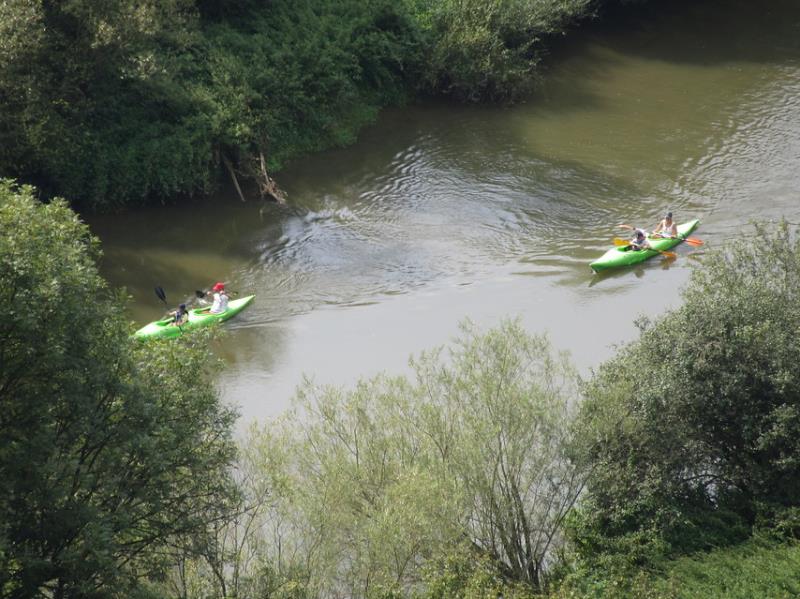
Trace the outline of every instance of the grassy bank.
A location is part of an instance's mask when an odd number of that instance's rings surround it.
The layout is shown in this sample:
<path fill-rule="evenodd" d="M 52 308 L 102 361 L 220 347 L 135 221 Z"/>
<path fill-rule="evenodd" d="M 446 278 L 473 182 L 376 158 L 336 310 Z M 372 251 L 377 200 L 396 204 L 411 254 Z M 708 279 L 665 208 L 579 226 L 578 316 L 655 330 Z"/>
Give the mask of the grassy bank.
<path fill-rule="evenodd" d="M 754 538 L 739 545 L 685 557 L 664 563 L 655 573 L 647 571 L 599 580 L 588 581 L 584 579 L 583 584 L 572 584 L 555 593 L 553 597 L 576 599 L 608 597 L 638 599 L 740 599 L 765 598 L 780 599 L 800 596 L 800 546 L 795 542 L 781 543 L 763 538 Z"/>
<path fill-rule="evenodd" d="M 690 599 L 747 599 L 755 597 L 769 598 L 800 597 L 800 544 L 776 544 L 761 540 L 752 540 L 732 548 L 716 550 L 706 555 L 676 560 L 669 568 L 665 576 L 653 579 L 651 587 L 657 595 Z"/>

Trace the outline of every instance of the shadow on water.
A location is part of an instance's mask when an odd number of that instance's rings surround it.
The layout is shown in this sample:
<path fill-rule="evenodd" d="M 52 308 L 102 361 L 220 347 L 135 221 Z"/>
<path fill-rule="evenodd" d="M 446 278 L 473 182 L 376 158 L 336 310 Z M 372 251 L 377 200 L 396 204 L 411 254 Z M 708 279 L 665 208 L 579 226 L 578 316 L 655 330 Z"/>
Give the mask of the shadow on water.
<path fill-rule="evenodd" d="M 574 30 L 568 37 L 551 39 L 548 57 L 543 66 L 545 75 L 530 99 L 533 104 L 531 111 L 543 114 L 558 114 L 614 108 L 621 100 L 599 92 L 593 83 L 609 78 L 609 74 L 634 59 L 677 66 L 717 67 L 721 65 L 775 64 L 800 58 L 800 9 L 796 0 L 781 0 L 764 4 L 750 0 L 678 0 L 680 1 L 644 3 L 640 6 L 623 3 L 618 10 L 612 10 L 600 20 L 584 23 L 582 30 Z M 566 83 L 568 94 L 562 89 Z"/>
<path fill-rule="evenodd" d="M 776 63 L 800 57 L 800 37 L 797 33 L 800 26 L 800 11 L 796 0 L 778 0 L 768 3 L 754 2 L 750 0 L 714 0 L 703 2 L 681 2 L 667 5 L 666 15 L 661 19 L 641 25 L 638 32 L 642 39 L 638 41 L 634 35 L 621 45 L 621 50 L 656 60 L 702 65 L 713 65 L 723 63 Z M 654 28 L 661 29 L 665 26 L 676 33 L 673 39 L 665 38 L 661 32 L 653 33 Z"/>
<path fill-rule="evenodd" d="M 639 7 L 626 4 L 608 14 L 600 21 L 587 24 L 585 40 L 601 40 L 618 52 L 664 62 L 703 65 L 717 65 L 727 63 L 774 63 L 800 57 L 800 37 L 796 34 L 800 26 L 800 12 L 796 0 L 777 0 L 767 3 L 754 2 L 750 0 L 674 0 L 667 2 L 644 3 Z M 573 41 L 581 38 L 573 33 L 573 37 L 556 44 L 553 50 L 553 64 L 557 65 L 560 58 L 586 49 Z"/>
<path fill-rule="evenodd" d="M 611 269 L 595 273 L 591 277 L 587 287 L 593 287 L 606 281 L 633 276 L 638 279 L 643 278 L 649 271 L 660 270 L 665 271 L 675 266 L 677 261 L 681 258 L 654 257 L 649 260 L 639 264 Z"/>

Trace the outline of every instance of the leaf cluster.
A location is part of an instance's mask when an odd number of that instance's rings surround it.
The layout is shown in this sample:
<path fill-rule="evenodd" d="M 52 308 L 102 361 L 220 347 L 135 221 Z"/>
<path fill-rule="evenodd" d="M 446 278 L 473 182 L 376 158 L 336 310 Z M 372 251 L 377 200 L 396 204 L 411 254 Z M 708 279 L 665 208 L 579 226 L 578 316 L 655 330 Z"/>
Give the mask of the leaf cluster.
<path fill-rule="evenodd" d="M 592 14 L 592 2 L 588 0 L 551 1 L 531 0 L 446 0 L 439 2 L 417 0 L 413 4 L 428 36 L 429 58 L 425 65 L 423 84 L 433 93 L 449 95 L 461 100 L 474 101 L 511 101 L 519 99 L 532 90 L 538 66 L 546 50 L 546 41 L 553 36 L 564 34 L 565 28 Z"/>
<path fill-rule="evenodd" d="M 416 93 L 440 94 L 467 101 L 514 101 L 530 91 L 548 40 L 605 5 L 586 0 L 333 0 L 273 0 L 269 2 L 218 0 L 70 0 L 63 2 L 7 1 L 0 4 L 0 173 L 38 185 L 47 195 L 63 195 L 81 209 L 103 211 L 209 192 L 227 174 L 224 163 L 245 175 L 259 174 L 262 154 L 270 171 L 301 154 L 352 142 L 360 128 L 373 120 L 381 107 L 404 102 Z"/>
<path fill-rule="evenodd" d="M 571 533 L 578 556 L 599 566 L 604 560 L 636 566 L 651 564 L 660 558 L 737 542 L 749 536 L 754 525 L 769 526 L 778 520 L 791 535 L 800 482 L 800 372 L 796 366 L 800 357 L 800 315 L 795 308 L 800 298 L 800 244 L 786 223 L 770 228 L 758 226 L 754 237 L 713 253 L 692 276 L 681 307 L 654 322 L 641 322 L 641 338 L 603 366 L 589 387 L 582 414 L 591 442 L 586 456 L 593 469 L 588 496 L 572 522 Z"/>
<path fill-rule="evenodd" d="M 0 6 L 0 173 L 36 183 L 46 192 L 63 194 L 85 209 L 104 210 L 161 199 L 207 192 L 217 181 L 225 155 L 243 171 L 262 152 L 273 169 L 294 155 L 352 141 L 356 130 L 374 118 L 379 107 L 405 99 L 419 50 L 414 26 L 401 5 L 384 0 L 286 1 L 235 4 L 173 0 L 162 2 L 74 0 L 56 3 L 32 3 L 18 0 Z"/>
<path fill-rule="evenodd" d="M 109 291 L 96 269 L 97 242 L 61 199 L 45 205 L 34 199 L 34 190 L 1 181 L 0 194 L 0 301 L 7 309 L 0 327 L 0 474 L 0 584 L 5 596 L 108 597 L 132 596 L 145 578 L 158 575 L 163 550 L 205 530 L 212 506 L 234 493 L 226 470 L 236 454 L 229 435 L 235 414 L 221 406 L 208 377 L 209 365 L 202 338 L 191 339 L 182 344 L 142 345 L 129 338 L 130 324 L 119 309 L 125 298 Z"/>
<path fill-rule="evenodd" d="M 572 412 L 578 379 L 563 357 L 553 353 L 546 339 L 527 335 L 517 323 L 506 323 L 497 330 L 481 333 L 468 326 L 449 354 L 439 350 L 423 354 L 412 362 L 414 378 L 376 376 L 350 391 L 308 384 L 300 390 L 295 414 L 257 434 L 254 440 L 271 459 L 261 472 L 275 491 L 272 522 L 280 522 L 280 535 L 264 545 L 281 546 L 281 555 L 271 554 L 271 562 L 281 571 L 281 563 L 305 564 L 309 589 L 321 594 L 340 593 L 361 597 L 386 597 L 435 586 L 447 597 L 464 589 L 541 588 L 561 539 L 560 524 L 582 487 L 583 477 L 572 458 Z M 452 553 L 453 546 L 466 547 L 470 556 L 480 558 L 474 569 L 466 568 L 452 580 L 446 572 L 450 559 L 464 559 Z"/>

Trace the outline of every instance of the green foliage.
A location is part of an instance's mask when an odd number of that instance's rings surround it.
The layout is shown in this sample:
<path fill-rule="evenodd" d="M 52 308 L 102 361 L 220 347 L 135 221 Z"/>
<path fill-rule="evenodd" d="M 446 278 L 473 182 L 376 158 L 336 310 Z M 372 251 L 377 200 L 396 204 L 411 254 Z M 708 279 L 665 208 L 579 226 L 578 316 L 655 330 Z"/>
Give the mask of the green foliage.
<path fill-rule="evenodd" d="M 297 564 L 305 564 L 307 588 L 317 594 L 342 593 L 355 597 L 394 597 L 428 581 L 436 596 L 456 596 L 462 586 L 475 596 L 496 588 L 531 590 L 543 586 L 549 564 L 561 542 L 560 523 L 582 487 L 583 475 L 571 459 L 573 441 L 570 406 L 576 401 L 577 377 L 562 356 L 554 355 L 546 339 L 527 335 L 516 323 L 505 323 L 501 328 L 482 334 L 468 327 L 448 356 L 440 349 L 413 360 L 414 379 L 376 377 L 347 392 L 334 388 L 317 388 L 309 383 L 299 392 L 297 412 L 257 435 L 253 441 L 269 459 L 260 473 L 274 492 L 269 522 L 277 537 L 261 541 L 262 547 L 281 546 L 281 555 L 271 553 L 263 561 L 281 570 Z M 460 560 L 462 572 L 451 580 L 447 567 L 452 560 Z M 469 550 L 469 557 L 452 553 L 454 544 Z M 432 564 L 426 575 L 420 567 Z"/>
<path fill-rule="evenodd" d="M 88 230 L 60 199 L 44 206 L 34 198 L 34 190 L 1 180 L 0 184 L 0 301 L 6 309 L 0 328 L 0 434 L 0 585 L 4 596 L 124 597 L 137 595 L 141 579 L 158 573 L 165 544 L 178 545 L 206 528 L 212 507 L 233 493 L 226 470 L 235 453 L 229 434 L 235 414 L 221 406 L 208 377 L 208 360 L 204 340 L 195 336 L 182 343 L 140 344 L 129 339 L 130 325 L 118 308 L 124 298 L 107 290 L 94 265 L 100 250 Z"/>
<path fill-rule="evenodd" d="M 779 519 L 791 535 L 800 487 L 800 370 L 796 367 L 800 356 L 800 315 L 795 307 L 800 299 L 800 243 L 785 223 L 769 229 L 758 227 L 754 238 L 708 256 L 703 265 L 694 272 L 680 308 L 653 323 L 641 322 L 641 338 L 604 366 L 587 390 L 589 397 L 582 408 L 585 428 L 594 439 L 587 454 L 593 473 L 586 499 L 571 523 L 575 549 L 583 560 L 600 568 L 651 563 L 659 557 L 734 543 L 748 536 L 755 522 L 764 527 Z"/>
<path fill-rule="evenodd" d="M 200 14 L 191 0 L 155 2 L 77 0 L 40 4 L 19 0 L 0 5 L 0 172 L 38 183 L 46 192 L 63 194 L 85 209 L 105 210 L 209 190 L 220 174 L 221 157 L 226 156 L 246 174 L 251 173 L 262 151 L 273 168 L 299 153 L 352 141 L 356 131 L 374 117 L 379 107 L 405 99 L 418 49 L 415 28 L 400 4 L 384 0 L 354 0 L 251 3 L 200 2 Z"/>
<path fill-rule="evenodd" d="M 591 0 L 333 0 L 274 0 L 267 2 L 220 0 L 69 0 L 62 2 L 7 1 L 0 4 L 0 174 L 37 184 L 46 194 L 61 194 L 83 209 L 113 211 L 123 207 L 210 191 L 225 172 L 221 166 L 226 158 L 241 175 L 260 177 L 262 153 L 270 170 L 301 154 L 352 142 L 357 132 L 385 106 L 402 102 L 418 91 L 447 95 L 464 100 L 517 100 L 530 90 L 548 38 L 591 14 Z"/>
<path fill-rule="evenodd" d="M 425 67 L 425 83 L 434 93 L 445 93 L 464 100 L 515 100 L 531 91 L 537 67 L 545 51 L 544 41 L 551 36 L 564 33 L 566 27 L 590 14 L 591 0 L 448 0 L 433 2 L 429 0 L 416 0 L 413 4 L 419 19 L 424 24 L 431 49 Z"/>
<path fill-rule="evenodd" d="M 749 599 L 754 597 L 787 599 L 800 595 L 800 546 L 794 543 L 778 545 L 762 539 L 756 538 L 738 546 L 714 551 L 709 554 L 683 558 L 669 563 L 665 573 L 654 578 L 649 585 L 650 596 L 687 599 Z"/>
<path fill-rule="evenodd" d="M 423 571 L 423 590 L 413 596 L 419 599 L 494 599 L 501 596 L 510 599 L 533 599 L 536 595 L 530 586 L 509 580 L 502 572 L 497 563 L 484 554 L 478 552 L 466 545 L 462 544 L 454 547 L 451 552 L 440 555 L 426 564 Z"/>
<path fill-rule="evenodd" d="M 283 464 L 283 451 L 274 451 L 269 439 L 253 433 L 242 445 L 234 474 L 238 492 L 234 500 L 225 505 L 218 506 L 219 516 L 208 529 L 206 534 L 188 550 L 179 551 L 175 556 L 175 565 L 161 590 L 161 597 L 178 597 L 182 599 L 200 599 L 222 597 L 269 597 L 275 599 L 303 599 L 315 596 L 309 588 L 308 564 L 295 556 L 292 532 L 275 506 L 275 495 L 285 492 L 286 486 L 280 475 Z M 275 537 L 267 537 L 265 531 L 274 531 Z"/>
<path fill-rule="evenodd" d="M 259 10 L 253 9 L 240 19 L 209 23 L 204 27 L 204 37 L 207 41 L 209 80 L 201 84 L 214 102 L 214 119 L 220 144 L 242 161 L 262 150 L 273 168 L 299 153 L 351 142 L 356 131 L 375 116 L 379 107 L 402 100 L 406 94 L 408 70 L 417 50 L 413 25 L 400 4 L 385 0 L 324 2 L 319 0 L 292 2 L 278 0 Z"/>
<path fill-rule="evenodd" d="M 37 182 L 48 192 L 59 192 L 84 206 L 113 208 L 154 195 L 167 196 L 205 187 L 209 156 L 208 127 L 197 121 L 197 107 L 170 93 L 182 86 L 174 81 L 175 57 L 192 45 L 192 3 L 188 0 L 132 2 L 118 1 L 73 0 L 55 3 L 4 2 L 0 28 L 17 28 L 0 53 L 0 102 L 3 108 L 0 123 L 0 171 Z"/>
<path fill-rule="evenodd" d="M 764 598 L 787 599 L 800 595 L 800 547 L 795 543 L 778 543 L 758 536 L 742 544 L 659 563 L 659 568 L 653 571 L 641 571 L 624 576 L 614 575 L 599 579 L 573 577 L 552 594 L 553 599 L 587 599 L 591 598 L 638 599 L 739 599 Z"/>

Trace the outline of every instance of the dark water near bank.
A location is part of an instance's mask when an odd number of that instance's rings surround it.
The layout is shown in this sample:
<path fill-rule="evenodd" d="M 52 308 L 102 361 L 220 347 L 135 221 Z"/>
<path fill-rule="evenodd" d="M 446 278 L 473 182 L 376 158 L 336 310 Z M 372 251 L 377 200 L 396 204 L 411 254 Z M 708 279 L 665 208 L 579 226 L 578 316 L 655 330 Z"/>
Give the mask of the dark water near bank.
<path fill-rule="evenodd" d="M 519 317 L 530 332 L 548 332 L 557 348 L 568 350 L 584 373 L 611 355 L 614 345 L 635 337 L 634 319 L 638 314 L 656 315 L 679 301 L 679 291 L 702 252 L 681 245 L 676 262 L 651 261 L 643 266 L 602 277 L 592 274 L 587 264 L 609 246 L 620 222 L 652 227 L 668 206 L 680 222 L 697 217 L 704 221 L 696 234 L 711 246 L 750 232 L 750 220 L 800 219 L 800 2 L 738 2 L 698 2 L 616 28 L 584 29 L 554 54 L 541 91 L 526 104 L 508 108 L 429 104 L 389 111 L 351 147 L 299 161 L 278 176 L 289 197 L 289 206 L 268 205 L 255 198 L 243 204 L 229 191 L 197 205 L 160 208 L 91 221 L 105 248 L 104 275 L 133 294 L 132 317 L 140 324 L 160 316 L 163 308 L 151 289 L 161 284 L 175 303 L 215 280 L 228 281 L 230 289 L 258 295 L 253 306 L 226 326 L 230 332 L 217 348 L 229 365 L 220 383 L 224 397 L 240 405 L 246 418 L 270 416 L 284 409 L 304 372 L 319 382 L 351 384 L 378 371 L 403 372 L 409 354 L 448 342 L 466 317 L 487 328 L 505 317 Z"/>

